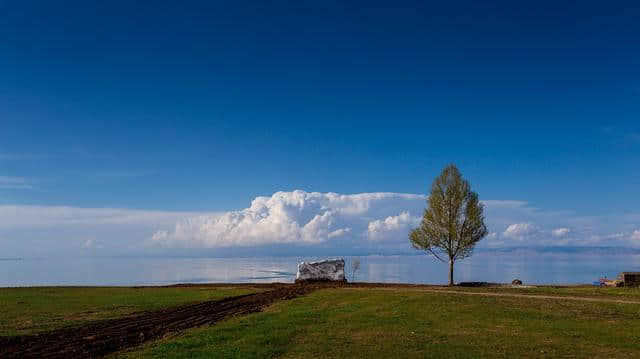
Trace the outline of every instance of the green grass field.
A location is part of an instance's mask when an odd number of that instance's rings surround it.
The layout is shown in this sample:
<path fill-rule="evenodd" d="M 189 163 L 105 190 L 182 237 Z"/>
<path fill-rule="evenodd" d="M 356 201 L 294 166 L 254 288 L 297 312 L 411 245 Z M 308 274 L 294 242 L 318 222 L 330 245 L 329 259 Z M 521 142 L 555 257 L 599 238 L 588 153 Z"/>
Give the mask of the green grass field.
<path fill-rule="evenodd" d="M 245 294 L 255 291 L 247 288 L 203 287 L 136 288 L 113 287 L 40 287 L 36 288 L 0 288 L 0 335 L 9 335 L 28 334 L 70 325 L 76 325 L 99 319 L 113 318 L 139 311 L 151 310 L 193 302 Z"/>
<path fill-rule="evenodd" d="M 219 358 L 252 358 L 275 357 L 293 358 L 332 357 L 392 358 L 423 357 L 444 358 L 519 357 L 595 357 L 640 358 L 640 305 L 628 304 L 582 302 L 563 299 L 539 299 L 434 293 L 410 289 L 325 289 L 297 299 L 277 303 L 263 312 L 232 319 L 210 327 L 194 329 L 180 336 L 151 343 L 127 353 L 120 353 L 120 357 Z M 633 293 L 621 288 L 598 293 L 584 292 L 584 296 L 598 296 L 628 297 Z M 549 288 L 540 291 L 544 294 L 575 295 L 581 293 L 573 288 L 566 289 Z"/>
<path fill-rule="evenodd" d="M 640 301 L 640 288 L 551 287 L 523 288 L 470 288 L 426 287 L 422 288 L 347 288 L 323 289 L 293 300 L 277 302 L 263 312 L 230 319 L 211 326 L 193 329 L 119 353 L 115 357 L 223 358 L 306 357 L 434 357 L 476 358 L 487 357 L 602 357 L 631 358 L 640 357 L 640 304 L 576 301 L 566 297 L 596 298 L 607 300 Z M 152 310 L 186 303 L 244 294 L 263 289 L 243 287 L 204 287 L 139 288 L 66 287 L 0 289 L 0 335 L 28 334 L 70 325 L 78 325 L 89 321 L 116 317 L 144 310 Z M 449 290 L 495 294 L 551 295 L 558 298 L 549 299 L 445 293 Z"/>

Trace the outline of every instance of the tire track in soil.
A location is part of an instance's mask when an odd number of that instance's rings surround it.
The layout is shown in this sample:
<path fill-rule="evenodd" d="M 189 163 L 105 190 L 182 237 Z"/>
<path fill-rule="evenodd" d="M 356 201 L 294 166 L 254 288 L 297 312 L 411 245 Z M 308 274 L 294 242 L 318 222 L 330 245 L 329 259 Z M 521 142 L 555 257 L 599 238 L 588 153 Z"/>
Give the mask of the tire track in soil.
<path fill-rule="evenodd" d="M 151 340 L 160 338 L 168 334 L 214 323 L 233 316 L 244 315 L 260 311 L 276 301 L 291 299 L 311 292 L 317 289 L 335 285 L 316 283 L 304 283 L 292 285 L 281 285 L 272 290 L 217 300 L 185 305 L 140 313 L 120 318 L 98 321 L 77 327 L 64 328 L 36 334 L 11 337 L 0 337 L 0 358 L 76 358 L 99 357 L 121 350 L 134 347 Z"/>

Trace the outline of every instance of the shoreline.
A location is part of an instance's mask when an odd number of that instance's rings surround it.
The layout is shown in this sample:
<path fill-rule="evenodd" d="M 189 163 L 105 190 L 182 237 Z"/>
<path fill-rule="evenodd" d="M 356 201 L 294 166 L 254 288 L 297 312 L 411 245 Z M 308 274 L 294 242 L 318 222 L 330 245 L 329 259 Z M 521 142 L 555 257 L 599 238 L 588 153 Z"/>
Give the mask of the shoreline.
<path fill-rule="evenodd" d="M 533 284 L 513 285 L 509 283 L 503 283 L 473 282 L 474 285 L 464 285 L 465 281 L 452 286 L 444 284 L 412 283 L 392 282 L 348 282 L 343 285 L 346 287 L 377 287 L 382 288 L 386 287 L 409 288 L 463 288 L 467 289 L 480 288 L 493 289 L 504 288 L 518 289 L 537 288 L 601 288 L 595 285 L 586 283 L 578 284 Z M 7 289 L 39 288 L 43 289 L 50 288 L 55 288 L 59 289 L 68 288 L 137 288 L 141 289 L 148 288 L 169 288 L 192 287 L 207 287 L 214 288 L 237 287 L 270 288 L 296 285 L 296 282 L 271 282 L 267 283 L 257 282 L 232 282 L 228 283 L 218 282 L 207 283 L 187 282 L 182 283 L 150 285 L 69 285 L 65 284 L 57 285 L 36 285 L 14 286 L 0 286 L 0 290 Z M 474 283 L 482 283 L 480 286 Z"/>

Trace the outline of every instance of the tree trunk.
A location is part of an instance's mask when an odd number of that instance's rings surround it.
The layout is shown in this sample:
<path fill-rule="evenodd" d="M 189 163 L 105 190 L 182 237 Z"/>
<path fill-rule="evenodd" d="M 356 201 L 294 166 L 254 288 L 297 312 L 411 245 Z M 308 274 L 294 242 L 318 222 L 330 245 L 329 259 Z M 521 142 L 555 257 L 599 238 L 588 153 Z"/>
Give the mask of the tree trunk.
<path fill-rule="evenodd" d="M 454 280 L 453 276 L 454 270 L 454 260 L 452 259 L 450 259 L 449 264 L 449 286 L 453 286 L 454 284 Z"/>

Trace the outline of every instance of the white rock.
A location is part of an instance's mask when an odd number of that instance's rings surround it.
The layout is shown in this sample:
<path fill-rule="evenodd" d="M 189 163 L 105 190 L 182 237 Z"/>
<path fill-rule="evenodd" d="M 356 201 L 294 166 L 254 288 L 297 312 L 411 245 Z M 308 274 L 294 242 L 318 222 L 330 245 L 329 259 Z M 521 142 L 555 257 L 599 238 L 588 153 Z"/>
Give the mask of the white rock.
<path fill-rule="evenodd" d="M 301 262 L 298 266 L 296 277 L 296 282 L 301 281 L 313 280 L 326 281 L 345 281 L 345 263 L 344 259 L 332 259 L 330 260 L 326 260 L 314 262 Z"/>

